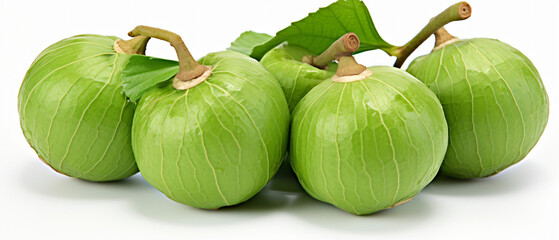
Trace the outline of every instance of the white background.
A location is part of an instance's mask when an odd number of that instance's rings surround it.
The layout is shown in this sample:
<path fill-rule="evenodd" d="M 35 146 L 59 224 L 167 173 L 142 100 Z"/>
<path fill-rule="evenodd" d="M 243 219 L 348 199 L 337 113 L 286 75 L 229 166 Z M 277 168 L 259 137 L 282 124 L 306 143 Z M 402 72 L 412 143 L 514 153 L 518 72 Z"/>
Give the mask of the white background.
<path fill-rule="evenodd" d="M 491 178 L 469 181 L 442 179 L 435 180 L 411 202 L 396 208 L 367 216 L 354 216 L 311 198 L 299 189 L 291 176 L 278 176 L 261 193 L 242 205 L 215 211 L 196 209 L 173 202 L 146 183 L 139 173 L 126 181 L 102 184 L 76 180 L 57 174 L 39 161 L 24 139 L 19 126 L 17 110 L 17 93 L 26 70 L 37 55 L 49 45 L 63 38 L 78 34 L 89 33 L 118 36 L 127 39 L 125 34 L 137 24 L 149 25 L 171 30 L 181 35 L 196 59 L 210 52 L 222 50 L 244 30 L 272 33 L 334 1 L 279 0 L 275 1 L 163 1 L 103 1 L 13 1 L 1 0 L 0 8 L 0 239 L 151 239 L 173 238 L 190 239 L 360 239 L 559 239 L 558 203 L 559 199 L 558 154 L 559 97 L 558 30 L 558 4 L 554 1 L 523 0 L 493 1 L 471 0 L 474 15 L 468 20 L 451 24 L 446 29 L 461 38 L 486 37 L 497 38 L 519 49 L 531 59 L 541 74 L 551 102 L 551 114 L 547 128 L 538 144 L 524 161 Z M 389 43 L 402 45 L 422 28 L 427 21 L 455 1 L 365 0 L 380 33 Z M 391 65 L 394 60 L 381 51 L 358 54 L 358 60 L 365 65 Z M 173 50 L 166 43 L 151 40 L 147 55 L 176 59 Z M 434 41 L 431 37 L 410 59 L 429 52 Z"/>

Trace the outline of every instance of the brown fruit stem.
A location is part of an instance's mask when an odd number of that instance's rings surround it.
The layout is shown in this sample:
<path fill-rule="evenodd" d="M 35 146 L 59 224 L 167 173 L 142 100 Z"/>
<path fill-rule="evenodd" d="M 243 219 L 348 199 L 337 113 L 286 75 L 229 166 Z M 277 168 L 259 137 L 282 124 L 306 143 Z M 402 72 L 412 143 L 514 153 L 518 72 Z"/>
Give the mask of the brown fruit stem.
<path fill-rule="evenodd" d="M 432 34 L 445 25 L 451 22 L 456 21 L 463 20 L 469 18 L 471 15 L 472 10 L 470 5 L 466 2 L 461 2 L 454 4 L 436 16 L 432 18 L 429 22 L 416 36 L 403 46 L 386 49 L 385 50 L 389 55 L 398 57 L 393 67 L 401 67 L 405 61 L 413 51 L 427 39 Z"/>
<path fill-rule="evenodd" d="M 443 27 L 441 27 L 434 33 L 436 41 L 435 40 L 435 45 L 433 51 L 435 51 L 445 46 L 458 40 L 458 38 L 452 35 Z"/>
<path fill-rule="evenodd" d="M 359 39 L 356 34 L 351 32 L 345 34 L 337 40 L 326 50 L 321 54 L 317 56 L 308 55 L 303 57 L 302 62 L 312 65 L 318 68 L 324 68 L 331 62 L 344 56 L 350 56 L 358 49 L 360 44 Z"/>
<path fill-rule="evenodd" d="M 156 38 L 170 43 L 174 47 L 178 57 L 179 63 L 179 71 L 173 81 L 173 87 L 180 90 L 187 89 L 196 85 L 205 80 L 211 73 L 211 69 L 198 63 L 192 56 L 180 36 L 169 31 L 157 28 L 139 25 L 127 34 L 132 37 L 143 36 Z"/>
<path fill-rule="evenodd" d="M 129 40 L 127 40 L 117 39 L 114 43 L 113 47 L 116 52 L 119 53 L 134 54 L 138 54 L 145 55 L 146 47 L 147 44 L 150 38 L 151 37 L 143 36 L 137 36 Z"/>
<path fill-rule="evenodd" d="M 336 75 L 341 77 L 346 76 L 358 75 L 367 69 L 364 65 L 357 63 L 353 56 L 349 55 L 350 56 L 343 56 L 338 59 L 338 68 L 336 72 Z"/>

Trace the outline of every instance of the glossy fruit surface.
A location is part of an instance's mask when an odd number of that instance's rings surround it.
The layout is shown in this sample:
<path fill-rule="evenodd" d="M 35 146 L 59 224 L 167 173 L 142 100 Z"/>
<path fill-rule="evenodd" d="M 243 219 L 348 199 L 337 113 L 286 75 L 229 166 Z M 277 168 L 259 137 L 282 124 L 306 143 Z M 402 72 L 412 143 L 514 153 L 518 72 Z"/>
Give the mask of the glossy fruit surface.
<path fill-rule="evenodd" d="M 79 35 L 62 40 L 48 47 L 35 60 L 28 71 L 21 86 L 18 99 L 18 109 L 20 116 L 20 122 L 25 138 L 43 161 L 59 172 L 74 177 L 94 181 L 108 181 L 122 179 L 130 176 L 138 171 L 132 152 L 130 134 L 134 107 L 122 93 L 120 74 L 127 59 L 127 54 L 116 53 L 113 48 L 116 37 L 93 35 Z"/>
<path fill-rule="evenodd" d="M 291 135 L 291 156 L 293 168 L 305 190 L 316 199 L 330 203 L 346 211 L 359 215 L 372 213 L 392 206 L 413 197 L 433 179 L 438 171 L 446 150 L 448 138 L 447 127 L 441 105 L 435 95 L 422 83 L 404 71 L 391 67 L 370 67 L 371 76 L 362 80 L 344 83 L 328 80 L 321 83 L 310 91 L 303 99 L 294 111 Z"/>
<path fill-rule="evenodd" d="M 458 41 L 414 60 L 410 65 L 407 71 L 425 83 L 439 98 L 443 106 L 449 127 L 449 147 L 441 171 L 446 175 L 459 178 L 474 178 L 490 176 L 523 159 L 534 146 L 542 134 L 547 122 L 549 113 L 549 104 L 547 94 L 537 70 L 526 56 L 508 44 L 492 39 L 479 38 Z"/>
<path fill-rule="evenodd" d="M 256 61 L 245 55 L 234 52 L 227 51 L 209 54 L 198 61 L 201 65 L 212 66 L 212 73 L 206 80 L 195 86 L 186 90 L 175 90 L 169 82 L 144 93 L 135 112 L 133 128 L 133 147 L 141 173 L 149 183 L 175 201 L 195 207 L 213 209 L 241 203 L 259 192 L 277 171 L 286 152 L 289 121 L 289 111 L 281 88 L 273 76 Z"/>

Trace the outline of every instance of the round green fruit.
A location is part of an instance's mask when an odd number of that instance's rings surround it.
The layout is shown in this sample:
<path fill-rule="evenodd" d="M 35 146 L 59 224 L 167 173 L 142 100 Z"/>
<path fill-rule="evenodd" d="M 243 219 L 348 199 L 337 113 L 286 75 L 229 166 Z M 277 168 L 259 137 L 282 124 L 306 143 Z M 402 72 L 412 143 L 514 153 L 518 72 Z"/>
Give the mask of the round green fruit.
<path fill-rule="evenodd" d="M 143 95 L 136 110 L 132 130 L 132 142 L 139 169 L 146 180 L 152 185 L 174 201 L 199 208 L 213 209 L 238 204 L 248 199 L 260 191 L 276 172 L 286 152 L 289 121 L 289 111 L 281 88 L 273 76 L 256 61 L 240 53 L 226 51 L 210 54 L 199 60 L 200 64 L 207 66 L 211 75 L 194 86 L 185 90 L 176 90 L 171 83 L 152 89 Z"/>
<path fill-rule="evenodd" d="M 406 70 L 425 83 L 439 97 L 444 109 L 449 128 L 449 146 L 441 170 L 443 174 L 458 178 L 477 178 L 491 176 L 516 163 L 523 159 L 535 145 L 542 134 L 547 123 L 549 112 L 548 97 L 538 72 L 529 59 L 516 49 L 495 39 L 476 38 L 478 39 L 461 40 L 453 39 L 430 54 L 415 59 Z"/>
<path fill-rule="evenodd" d="M 292 111 L 302 98 L 314 87 L 323 81 L 333 76 L 337 68 L 337 64 L 333 62 L 329 63 L 325 69 L 318 68 L 309 64 L 302 62 L 303 57 L 313 55 L 310 51 L 295 45 L 282 45 L 271 50 L 264 55 L 260 62 L 274 76 L 281 86 L 288 104 L 290 111 Z"/>
<path fill-rule="evenodd" d="M 116 37 L 93 35 L 79 35 L 62 40 L 48 47 L 35 60 L 28 71 L 21 86 L 18 99 L 18 109 L 20 116 L 20 122 L 25 138 L 41 159 L 55 170 L 69 176 L 92 181 L 109 181 L 122 179 L 135 174 L 138 170 L 132 153 L 130 132 L 135 105 L 129 102 L 122 92 L 120 75 L 129 54 L 117 53 L 114 49 Z M 147 37 L 139 43 L 145 47 Z"/>
<path fill-rule="evenodd" d="M 359 215 L 368 214 L 397 205 L 410 199 L 423 189 L 437 174 L 446 150 L 448 139 L 447 127 L 442 108 L 436 96 L 423 84 L 405 71 L 391 67 L 370 67 L 359 75 L 340 77 L 336 75 L 330 80 L 322 82 L 308 93 L 294 110 L 290 146 L 292 166 L 305 190 L 316 199 L 332 204 L 348 212 Z"/>

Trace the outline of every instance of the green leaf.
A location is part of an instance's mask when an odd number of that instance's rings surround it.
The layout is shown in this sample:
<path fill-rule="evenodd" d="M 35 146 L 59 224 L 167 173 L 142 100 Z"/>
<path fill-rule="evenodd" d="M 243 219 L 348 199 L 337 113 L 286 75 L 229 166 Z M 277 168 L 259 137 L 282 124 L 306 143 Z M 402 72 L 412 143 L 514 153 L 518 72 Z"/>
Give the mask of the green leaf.
<path fill-rule="evenodd" d="M 138 101 L 145 92 L 160 83 L 169 80 L 177 74 L 179 70 L 179 66 L 177 61 L 168 60 L 141 55 L 131 55 L 123 71 L 121 76 L 123 83 L 123 91 L 130 100 L 134 102 Z"/>
<path fill-rule="evenodd" d="M 370 14 L 367 8 L 363 2 L 359 0 L 339 0 L 326 7 L 319 9 L 316 13 L 311 13 L 306 17 L 301 20 L 294 22 L 288 27 L 278 32 L 275 37 L 264 43 L 255 47 L 249 55 L 254 58 L 259 59 L 269 50 L 285 41 L 305 48 L 318 55 L 325 50 L 336 40 L 346 33 L 353 32 L 357 34 L 360 39 L 361 47 L 355 52 L 357 53 L 369 50 L 389 48 L 393 46 L 382 39 L 374 25 Z"/>
<path fill-rule="evenodd" d="M 259 33 L 252 31 L 245 31 L 235 40 L 227 50 L 239 52 L 249 56 L 252 51 L 254 47 L 258 45 L 262 44 L 270 40 L 273 37 L 265 33 Z"/>

